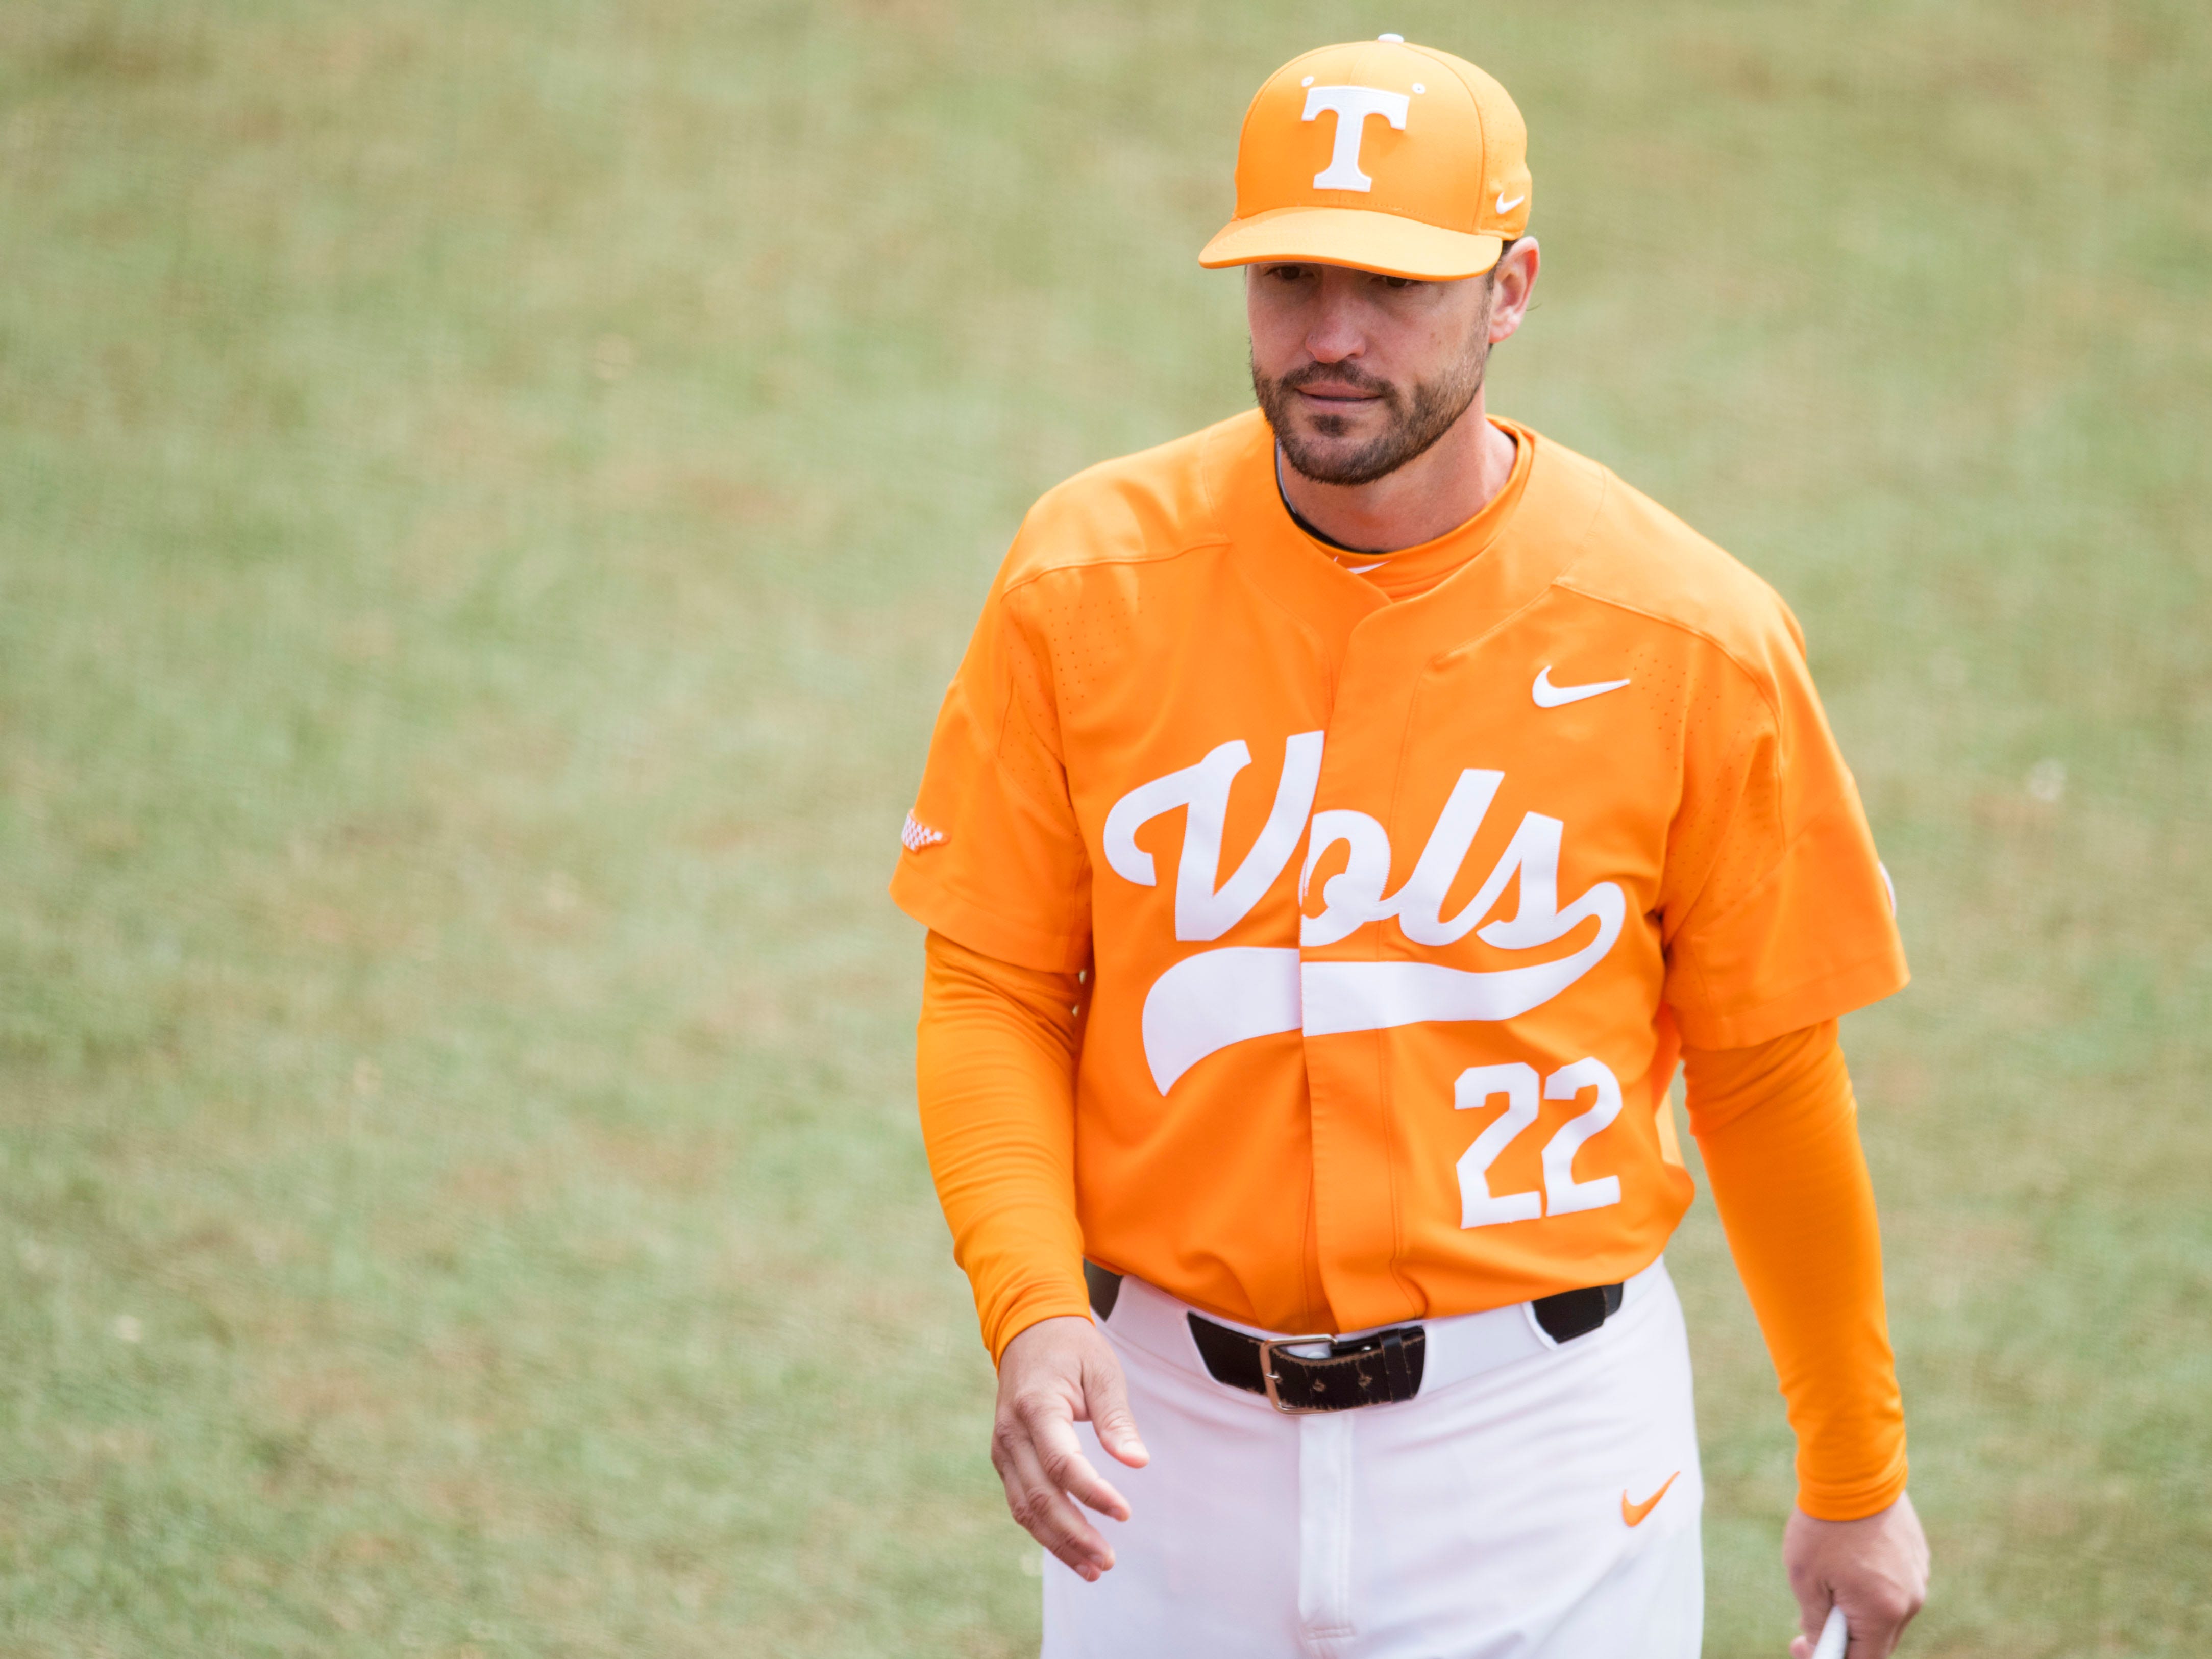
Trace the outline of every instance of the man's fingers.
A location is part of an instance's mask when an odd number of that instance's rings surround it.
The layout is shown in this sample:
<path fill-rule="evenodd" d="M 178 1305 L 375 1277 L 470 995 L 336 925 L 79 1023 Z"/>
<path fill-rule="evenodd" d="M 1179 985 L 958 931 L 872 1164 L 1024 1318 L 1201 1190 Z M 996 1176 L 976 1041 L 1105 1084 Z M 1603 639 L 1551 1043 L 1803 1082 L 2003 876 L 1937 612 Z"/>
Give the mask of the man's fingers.
<path fill-rule="evenodd" d="M 1926 1599 L 1922 1582 L 1900 1582 L 1893 1578 L 1883 1578 L 1861 1588 L 1856 1595 L 1842 1598 L 1852 1634 L 1847 1659 L 1888 1659 L 1900 1642 L 1904 1630 L 1918 1613 Z"/>
<path fill-rule="evenodd" d="M 1131 1514 L 1127 1503 L 1115 1489 L 1103 1480 L 1084 1455 L 1070 1419 L 1055 1414 L 1031 1425 L 1035 1449 L 1055 1489 L 1070 1494 L 1087 1506 L 1117 1521 L 1127 1521 Z"/>
<path fill-rule="evenodd" d="M 1018 1522 L 1056 1558 L 1090 1581 L 1114 1565 L 1114 1551 L 1079 1504 L 1121 1522 L 1129 1519 L 1130 1505 L 1086 1459 L 1074 1423 L 1103 1413 L 1119 1431 L 1108 1443 L 1123 1461 L 1139 1464 L 1146 1456 L 1130 1418 L 1118 1362 L 1091 1320 L 1070 1316 L 1043 1320 L 1019 1333 L 1000 1354 L 999 1408 L 993 1437 L 992 1460 L 1005 1486 L 1009 1508 Z"/>
<path fill-rule="evenodd" d="M 1792 1573 L 1790 1587 L 1799 1604 L 1801 1637 L 1793 1639 L 1790 1647 L 1791 1659 L 1811 1659 L 1828 1613 L 1835 1600 L 1832 1591 L 1815 1580 Z"/>
<path fill-rule="evenodd" d="M 1919 1602 L 1900 1587 L 1885 1585 L 1842 1599 L 1849 1645 L 1834 1647 L 1835 1659 L 1889 1659 L 1899 1643 L 1903 1631 L 1918 1610 Z M 1808 1640 L 1805 1659 L 1831 1659 L 1827 1645 Z"/>
<path fill-rule="evenodd" d="M 1917 1608 L 1891 1609 L 1882 1613 L 1853 1613 L 1849 1617 L 1850 1637 L 1844 1659 L 1888 1659 L 1896 1649 L 1905 1627 Z"/>
<path fill-rule="evenodd" d="M 1100 1355 L 1085 1364 L 1082 1377 L 1086 1414 L 1105 1451 L 1127 1466 L 1142 1468 L 1149 1461 L 1149 1454 L 1141 1439 L 1129 1406 L 1125 1378 L 1111 1352 L 1102 1345 Z"/>
<path fill-rule="evenodd" d="M 1094 1582 L 1113 1565 L 1113 1553 L 1102 1536 L 1082 1516 L 1065 1492 L 1055 1486 L 1026 1434 L 1003 1437 L 994 1449 L 1004 1456 L 999 1466 L 1010 1510 L 1016 1522 L 1053 1555 L 1089 1582 Z"/>

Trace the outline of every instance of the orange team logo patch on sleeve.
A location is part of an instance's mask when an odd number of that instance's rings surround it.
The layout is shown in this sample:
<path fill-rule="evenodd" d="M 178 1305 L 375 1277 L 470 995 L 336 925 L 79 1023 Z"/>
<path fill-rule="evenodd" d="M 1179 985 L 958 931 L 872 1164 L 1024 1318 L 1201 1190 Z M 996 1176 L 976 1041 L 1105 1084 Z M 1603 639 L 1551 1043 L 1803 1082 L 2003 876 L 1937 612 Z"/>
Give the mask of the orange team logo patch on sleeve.
<path fill-rule="evenodd" d="M 1622 1493 L 1621 1510 L 1624 1522 L 1631 1528 L 1639 1526 L 1661 1500 L 1680 1475 L 1678 1471 L 1671 1476 L 1649 1498 L 1640 1503 L 1632 1503 L 1626 1491 Z"/>
<path fill-rule="evenodd" d="M 923 823 L 909 811 L 906 816 L 900 838 L 904 848 L 909 852 L 919 853 L 932 846 L 944 843 L 948 839 L 944 833 Z"/>

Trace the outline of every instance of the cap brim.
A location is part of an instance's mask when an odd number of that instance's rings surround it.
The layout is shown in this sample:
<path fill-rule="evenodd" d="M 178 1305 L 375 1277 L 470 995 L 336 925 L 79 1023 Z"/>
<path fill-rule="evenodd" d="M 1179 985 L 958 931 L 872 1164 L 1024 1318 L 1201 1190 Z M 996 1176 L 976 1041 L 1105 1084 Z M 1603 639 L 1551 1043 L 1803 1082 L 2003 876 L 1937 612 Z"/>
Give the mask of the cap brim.
<path fill-rule="evenodd" d="M 1456 280 L 1487 272 L 1498 258 L 1504 241 L 1494 234 L 1455 232 L 1390 213 L 1350 208 L 1294 207 L 1273 210 L 1231 222 L 1209 241 L 1199 257 L 1202 267 L 1218 268 L 1270 261 L 1296 261 L 1332 264 L 1427 281 Z"/>

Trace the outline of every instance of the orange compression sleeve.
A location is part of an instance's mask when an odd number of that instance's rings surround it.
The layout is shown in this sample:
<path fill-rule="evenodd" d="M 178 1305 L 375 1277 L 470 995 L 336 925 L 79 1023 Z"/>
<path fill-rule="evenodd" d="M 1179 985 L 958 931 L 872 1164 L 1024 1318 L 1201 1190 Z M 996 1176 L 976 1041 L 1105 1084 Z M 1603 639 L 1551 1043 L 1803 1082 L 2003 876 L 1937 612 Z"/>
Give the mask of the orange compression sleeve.
<path fill-rule="evenodd" d="M 922 1010 L 917 1032 L 917 1084 L 922 1133 L 939 1200 L 954 1238 L 956 1260 L 971 1280 L 986 1345 L 995 1362 L 1015 1334 L 1042 1319 L 1064 1315 L 1090 1317 L 1073 1181 L 1074 1085 L 1083 989 L 1077 975 L 1021 968 L 967 949 L 933 930 L 927 937 Z"/>
<path fill-rule="evenodd" d="M 1729 1243 L 1772 1358 L 1797 1444 L 1798 1505 L 1812 1516 L 1832 1520 L 1857 1519 L 1888 1506 L 1905 1488 L 1905 1427 L 1885 1310 L 1880 1241 L 1872 1187 L 1857 1133 L 1856 1103 L 1832 1019 L 1748 1048 L 1684 1051 L 1689 1115 Z"/>

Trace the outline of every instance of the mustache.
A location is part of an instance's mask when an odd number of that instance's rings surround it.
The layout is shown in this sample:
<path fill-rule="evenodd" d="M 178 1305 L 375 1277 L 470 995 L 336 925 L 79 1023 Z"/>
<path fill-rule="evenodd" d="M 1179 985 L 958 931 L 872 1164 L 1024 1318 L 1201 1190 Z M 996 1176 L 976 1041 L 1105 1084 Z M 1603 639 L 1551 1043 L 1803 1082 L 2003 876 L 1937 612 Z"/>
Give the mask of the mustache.
<path fill-rule="evenodd" d="M 1358 391 L 1372 392 L 1395 404 L 1401 397 L 1395 385 L 1348 362 L 1328 366 L 1316 362 L 1278 379 L 1277 385 L 1285 391 L 1294 390 L 1323 380 L 1346 385 Z"/>

